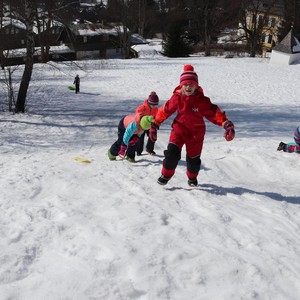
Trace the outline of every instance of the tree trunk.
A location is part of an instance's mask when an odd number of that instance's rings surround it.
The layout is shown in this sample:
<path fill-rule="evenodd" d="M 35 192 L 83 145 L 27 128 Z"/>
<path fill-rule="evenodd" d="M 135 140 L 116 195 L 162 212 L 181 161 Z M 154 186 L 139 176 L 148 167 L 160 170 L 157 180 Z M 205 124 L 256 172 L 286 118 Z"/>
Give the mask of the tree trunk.
<path fill-rule="evenodd" d="M 138 7 L 139 13 L 138 29 L 138 33 L 140 36 L 144 36 L 145 20 L 145 0 L 139 0 L 139 9 Z"/>
<path fill-rule="evenodd" d="M 5 61 L 4 56 L 3 50 L 0 50 L 0 61 L 1 69 L 4 70 L 4 59 Z"/>
<path fill-rule="evenodd" d="M 211 54 L 211 39 L 210 35 L 206 33 L 205 36 L 205 56 L 210 56 Z"/>
<path fill-rule="evenodd" d="M 250 51 L 249 56 L 251 57 L 255 57 L 256 55 L 256 44 L 255 40 L 252 40 L 251 43 L 250 47 Z"/>
<path fill-rule="evenodd" d="M 210 51 L 211 42 L 211 38 L 209 30 L 209 13 L 208 4 L 206 4 L 204 10 L 204 29 L 205 47 L 205 56 L 210 56 L 211 52 Z"/>
<path fill-rule="evenodd" d="M 119 34 L 120 44 L 122 56 L 122 58 L 127 59 L 131 58 L 130 57 L 131 41 L 131 33 L 125 25 L 123 25 L 123 30 L 118 33 Z"/>
<path fill-rule="evenodd" d="M 25 4 L 26 24 L 27 31 L 26 42 L 26 50 L 27 48 L 25 66 L 22 78 L 19 89 L 16 105 L 16 113 L 25 113 L 25 106 L 27 94 L 28 89 L 31 78 L 33 68 L 34 58 L 33 60 L 34 50 L 34 43 L 33 20 L 33 9 L 32 0 L 25 0 Z"/>
<path fill-rule="evenodd" d="M 10 67 L 8 67 L 8 96 L 8 100 L 9 112 L 12 112 L 12 108 L 14 103 L 14 96 L 12 80 L 12 72 Z"/>

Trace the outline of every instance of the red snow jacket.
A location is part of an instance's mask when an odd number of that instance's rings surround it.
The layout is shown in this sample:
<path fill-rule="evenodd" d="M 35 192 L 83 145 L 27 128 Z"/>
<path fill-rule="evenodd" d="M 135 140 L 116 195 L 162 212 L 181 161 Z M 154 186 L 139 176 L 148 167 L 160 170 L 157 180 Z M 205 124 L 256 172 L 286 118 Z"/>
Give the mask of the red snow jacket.
<path fill-rule="evenodd" d="M 202 140 L 205 134 L 206 127 L 205 126 L 204 117 L 211 122 L 222 127 L 222 123 L 227 120 L 225 112 L 222 112 L 218 106 L 212 103 L 208 97 L 204 96 L 203 90 L 200 86 L 193 95 L 189 96 L 182 94 L 180 86 L 177 86 L 174 90 L 171 98 L 163 105 L 159 109 L 154 121 L 158 126 L 168 118 L 175 112 L 177 111 L 177 115 L 173 121 L 172 126 L 174 133 L 188 139 L 196 136 Z"/>
<path fill-rule="evenodd" d="M 136 116 L 136 121 L 139 122 L 140 122 L 140 119 L 144 116 L 151 116 L 155 117 L 158 111 L 158 109 L 155 105 L 155 107 L 150 107 L 149 103 L 147 98 L 141 105 L 137 107 L 135 112 Z"/>

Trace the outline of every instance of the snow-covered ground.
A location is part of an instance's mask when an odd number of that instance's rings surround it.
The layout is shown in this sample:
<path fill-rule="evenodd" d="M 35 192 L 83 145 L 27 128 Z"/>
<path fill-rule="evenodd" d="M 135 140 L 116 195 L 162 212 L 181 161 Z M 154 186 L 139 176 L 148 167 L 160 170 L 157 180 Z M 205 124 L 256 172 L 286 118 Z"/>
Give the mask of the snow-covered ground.
<path fill-rule="evenodd" d="M 276 151 L 278 143 L 292 141 L 293 132 L 300 122 L 300 65 L 282 66 L 268 64 L 268 60 L 244 58 L 200 58 L 170 59 L 156 57 L 149 59 L 82 61 L 68 65 L 35 65 L 28 95 L 27 113 L 15 115 L 7 112 L 0 112 L 0 166 L 1 170 L 0 227 L 0 300 L 68 300 L 102 299 L 107 300 L 135 299 L 144 300 L 242 300 L 298 300 L 300 293 L 300 156 Z M 208 122 L 198 188 L 188 188 L 185 172 L 185 151 L 173 178 L 165 187 L 155 183 L 160 174 L 164 150 L 168 142 L 171 120 L 166 121 L 160 128 L 155 149 L 157 156 L 141 155 L 135 164 L 124 161 L 109 161 L 106 152 L 117 136 L 117 125 L 122 116 L 133 112 L 152 90 L 157 91 L 162 105 L 171 95 L 174 87 L 178 84 L 183 65 L 189 63 L 193 64 L 206 95 L 223 109 L 236 126 L 236 139 L 227 143 L 223 137 L 223 129 Z M 67 90 L 77 72 L 81 78 L 81 94 Z M 90 158 L 91 163 L 79 163 L 74 157 Z M 6 95 L 1 89 L 1 107 L 5 108 Z M 21 68 L 16 76 L 16 83 L 22 75 Z"/>

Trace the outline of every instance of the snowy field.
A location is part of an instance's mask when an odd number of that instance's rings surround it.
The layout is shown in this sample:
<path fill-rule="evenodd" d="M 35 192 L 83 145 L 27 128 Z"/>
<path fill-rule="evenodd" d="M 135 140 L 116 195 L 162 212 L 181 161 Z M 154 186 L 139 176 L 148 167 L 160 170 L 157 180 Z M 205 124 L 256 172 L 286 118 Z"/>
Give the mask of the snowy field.
<path fill-rule="evenodd" d="M 160 300 L 164 299 L 177 300 L 300 300 L 300 155 L 275 151 L 280 141 L 288 142 L 293 140 L 293 131 L 300 123 L 300 64 L 289 66 L 269 65 L 267 59 L 252 58 L 201 58 L 169 59 L 159 57 L 148 59 L 83 61 L 70 64 L 35 65 L 28 94 L 27 113 L 15 115 L 7 112 L 5 90 L 0 90 L 0 166 L 1 170 L 0 227 L 0 300 Z M 121 117 L 132 112 L 154 90 L 159 95 L 161 105 L 170 97 L 179 80 L 184 64 L 193 64 L 205 93 L 223 109 L 236 126 L 236 139 L 227 143 L 223 137 L 223 129 L 207 122 L 207 132 L 202 155 L 202 167 L 198 178 L 199 187 L 191 188 L 187 185 L 184 150 L 174 177 L 165 187 L 155 183 L 160 174 L 164 150 L 168 142 L 171 120 L 166 121 L 160 128 L 155 149 L 157 156 L 141 155 L 135 164 L 124 161 L 109 161 L 106 154 L 108 149 L 117 137 L 117 126 Z M 77 94 L 67 89 L 78 72 L 81 78 L 81 93 Z M 86 157 L 92 163 L 79 163 L 74 157 Z M 13 75 L 16 83 L 21 79 L 22 69 Z"/>

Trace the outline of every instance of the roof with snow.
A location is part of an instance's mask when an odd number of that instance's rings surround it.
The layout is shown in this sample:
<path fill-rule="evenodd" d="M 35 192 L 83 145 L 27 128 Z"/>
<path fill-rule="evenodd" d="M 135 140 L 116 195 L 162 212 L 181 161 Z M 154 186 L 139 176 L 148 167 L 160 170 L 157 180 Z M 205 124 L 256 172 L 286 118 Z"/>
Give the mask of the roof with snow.
<path fill-rule="evenodd" d="M 19 20 L 8 17 L 4 17 L 0 20 L 2 21 L 1 26 L 2 28 L 7 27 L 11 25 L 17 28 L 21 29 L 26 30 L 26 27 L 24 23 Z"/>
<path fill-rule="evenodd" d="M 273 48 L 273 50 L 285 53 L 292 54 L 296 53 L 300 53 L 300 44 L 296 37 L 294 36 L 293 32 L 293 28 L 291 28 L 291 29 L 287 35 L 285 37 L 278 45 Z"/>
<path fill-rule="evenodd" d="M 21 21 L 20 20 L 9 17 L 3 17 L 1 21 L 0 28 L 4 28 L 10 26 L 11 26 L 24 30 L 26 30 L 26 25 Z M 59 27 L 63 27 L 63 24 L 60 22 L 55 20 L 51 20 L 51 27 L 55 26 Z M 44 24 L 49 20 L 46 18 L 44 18 L 42 24 L 40 24 L 40 31 L 42 32 L 46 29 L 46 25 Z M 33 29 L 34 33 L 38 34 L 39 32 L 39 31 L 37 27 L 37 23 L 35 21 Z"/>
<path fill-rule="evenodd" d="M 114 25 L 109 24 L 103 25 L 105 24 L 96 23 L 98 24 L 92 23 L 78 23 L 74 24 L 73 22 L 73 24 L 69 26 L 72 31 L 78 35 L 87 36 L 92 36 L 106 34 L 116 35 L 120 32 L 123 32 L 123 29 L 121 25 L 117 24 L 112 24 Z"/>

